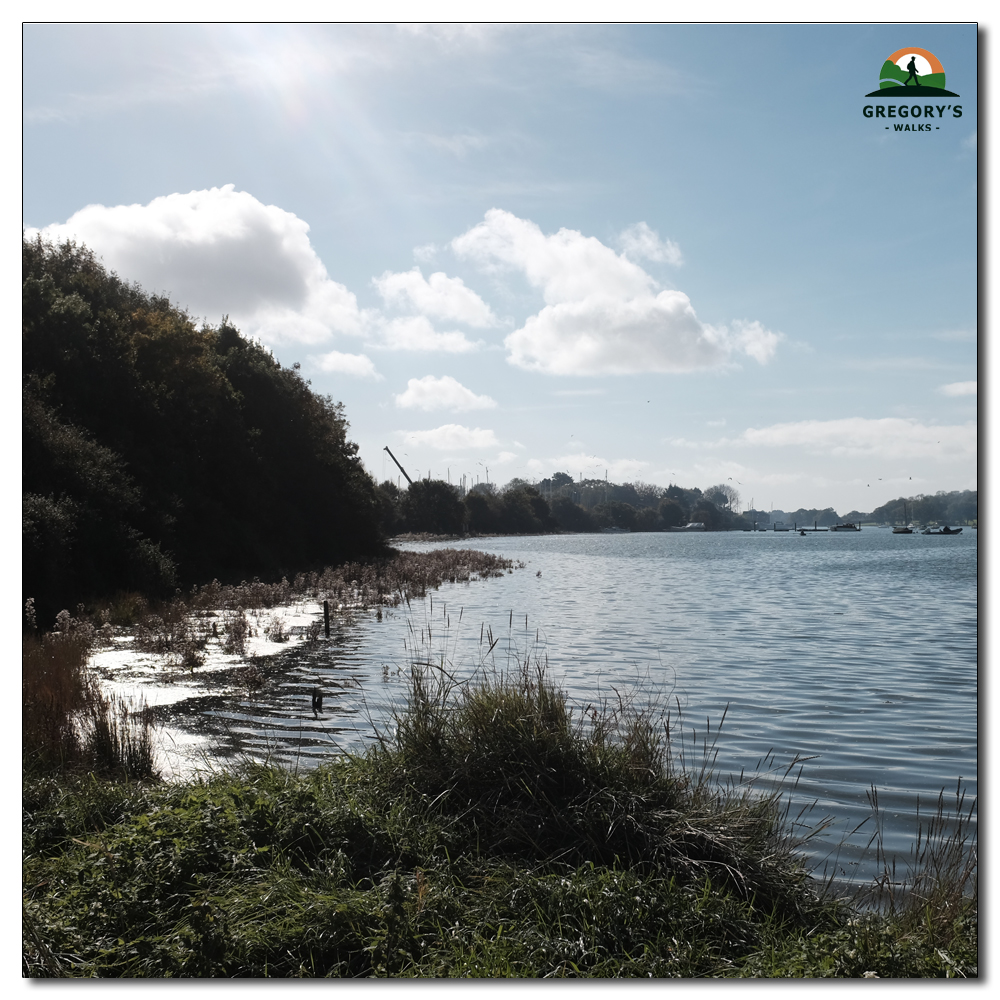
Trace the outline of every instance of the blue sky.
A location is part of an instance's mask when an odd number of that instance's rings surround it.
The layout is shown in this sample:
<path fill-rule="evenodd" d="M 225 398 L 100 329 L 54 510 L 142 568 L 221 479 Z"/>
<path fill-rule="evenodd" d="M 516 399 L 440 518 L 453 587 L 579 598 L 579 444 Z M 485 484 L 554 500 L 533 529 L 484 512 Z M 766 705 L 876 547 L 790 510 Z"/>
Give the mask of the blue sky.
<path fill-rule="evenodd" d="M 396 476 L 382 449 L 388 444 L 413 475 L 538 479 L 554 472 L 705 487 L 732 479 L 746 505 L 870 510 L 894 496 L 976 487 L 977 160 L 976 35 L 975 25 L 625 26 L 188 26 L 32 25 L 24 29 L 24 226 L 88 242 L 112 269 L 216 324 L 224 313 L 344 405 L 363 459 L 376 477 Z M 935 117 L 931 131 L 896 132 L 862 113 L 864 105 L 917 102 L 868 99 L 886 56 L 907 45 L 932 51 L 941 62 L 963 115 Z"/>

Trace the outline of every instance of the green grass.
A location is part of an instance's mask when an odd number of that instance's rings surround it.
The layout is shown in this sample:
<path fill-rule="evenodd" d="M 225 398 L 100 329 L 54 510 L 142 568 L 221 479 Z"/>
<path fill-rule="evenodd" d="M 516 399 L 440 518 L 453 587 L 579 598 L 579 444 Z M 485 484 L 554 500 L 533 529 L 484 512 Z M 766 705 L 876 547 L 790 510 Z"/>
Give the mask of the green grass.
<path fill-rule="evenodd" d="M 974 849 L 942 821 L 922 839 L 908 893 L 893 883 L 889 898 L 840 901 L 809 877 L 798 858 L 780 797 L 719 787 L 707 768 L 684 767 L 675 759 L 663 717 L 625 701 L 575 714 L 537 666 L 457 684 L 440 669 L 416 666 L 409 704 L 374 749 L 301 774 L 256 766 L 182 785 L 103 781 L 90 776 L 29 778 L 24 787 L 24 975 L 41 977 L 862 977 L 976 976 L 977 938 Z"/>

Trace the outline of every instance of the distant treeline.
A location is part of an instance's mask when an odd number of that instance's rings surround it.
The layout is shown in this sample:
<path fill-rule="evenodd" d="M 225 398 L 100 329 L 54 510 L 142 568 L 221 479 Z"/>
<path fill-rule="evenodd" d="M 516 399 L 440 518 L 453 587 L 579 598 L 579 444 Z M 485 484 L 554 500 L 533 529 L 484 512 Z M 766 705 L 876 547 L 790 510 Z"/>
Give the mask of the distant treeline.
<path fill-rule="evenodd" d="M 880 523 L 900 523 L 912 521 L 920 523 L 936 522 L 951 524 L 978 521 L 978 491 L 963 490 L 965 491 L 940 491 L 933 495 L 919 495 L 889 501 L 871 512 L 868 519 Z"/>
<path fill-rule="evenodd" d="M 656 531 L 682 526 L 691 521 L 704 523 L 708 530 L 727 530 L 747 526 L 748 522 L 730 508 L 739 497 L 732 489 L 722 485 L 704 491 L 673 486 L 665 488 L 645 483 L 614 484 L 600 480 L 575 481 L 567 473 L 557 473 L 535 485 L 516 478 L 500 488 L 493 484 L 478 483 L 463 496 L 457 487 L 440 480 L 420 480 L 405 489 L 386 479 L 378 488 L 382 514 L 381 526 L 388 536 L 406 532 L 426 532 L 444 534 L 529 534 L 555 531 L 594 532 L 608 527 L 636 531 Z"/>
<path fill-rule="evenodd" d="M 376 487 L 358 459 L 341 404 L 313 392 L 297 370 L 282 367 L 265 348 L 242 337 L 225 319 L 218 327 L 196 326 L 183 311 L 106 271 L 89 249 L 68 242 L 57 246 L 38 239 L 23 241 L 23 589 L 39 608 L 41 626 L 62 608 L 125 588 L 155 594 L 179 585 L 287 573 L 372 555 L 382 548 Z"/>
<path fill-rule="evenodd" d="M 390 536 L 408 532 L 446 534 L 528 534 L 554 531 L 595 532 L 609 527 L 637 531 L 660 531 L 694 522 L 704 523 L 706 530 L 736 530 L 769 526 L 773 519 L 769 512 L 750 509 L 739 511 L 739 493 L 726 483 L 703 490 L 672 485 L 666 488 L 643 482 L 617 484 L 603 480 L 576 480 L 561 472 L 533 484 L 517 477 L 501 487 L 491 483 L 478 483 L 463 496 L 459 488 L 441 480 L 421 480 L 404 489 L 388 479 L 378 486 L 382 530 Z M 977 492 L 955 491 L 905 499 L 908 520 L 962 523 L 977 519 Z M 826 527 L 843 521 L 889 523 L 903 519 L 903 499 L 887 503 L 870 514 L 854 510 L 840 516 L 834 508 L 800 508 L 791 512 L 775 512 L 785 525 Z"/>

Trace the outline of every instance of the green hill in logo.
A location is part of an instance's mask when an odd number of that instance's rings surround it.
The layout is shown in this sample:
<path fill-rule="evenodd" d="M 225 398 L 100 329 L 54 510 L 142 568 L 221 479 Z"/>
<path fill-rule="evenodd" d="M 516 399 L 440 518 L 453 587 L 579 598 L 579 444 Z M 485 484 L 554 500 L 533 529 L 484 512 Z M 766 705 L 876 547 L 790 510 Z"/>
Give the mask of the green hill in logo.
<path fill-rule="evenodd" d="M 956 97 L 960 95 L 945 89 L 945 73 L 940 61 L 929 51 L 919 48 L 899 49 L 886 59 L 879 74 L 879 89 L 865 95 L 869 97 L 888 96 L 887 90 L 893 98 L 912 97 Z"/>

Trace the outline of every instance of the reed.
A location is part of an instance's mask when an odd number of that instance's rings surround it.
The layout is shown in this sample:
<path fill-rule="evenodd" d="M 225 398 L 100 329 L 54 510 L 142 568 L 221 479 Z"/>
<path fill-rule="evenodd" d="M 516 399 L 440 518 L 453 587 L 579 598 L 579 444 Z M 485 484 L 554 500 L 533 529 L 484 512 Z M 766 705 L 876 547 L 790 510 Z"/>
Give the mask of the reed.
<path fill-rule="evenodd" d="M 291 582 L 284 577 L 275 584 L 255 580 L 232 585 L 215 580 L 205 586 L 195 586 L 186 596 L 178 591 L 170 600 L 151 604 L 133 594 L 121 594 L 98 614 L 103 621 L 134 625 L 136 647 L 145 652 L 175 655 L 181 666 L 192 669 L 200 664 L 208 638 L 223 630 L 225 652 L 241 654 L 254 628 L 251 616 L 272 641 L 281 642 L 287 638 L 280 616 L 272 615 L 260 623 L 262 612 L 302 601 L 330 602 L 332 612 L 346 615 L 374 608 L 395 607 L 421 596 L 445 583 L 468 582 L 500 576 L 522 565 L 493 554 L 472 550 L 443 549 L 426 552 L 397 552 L 393 556 L 368 562 L 354 562 L 296 575 Z"/>
<path fill-rule="evenodd" d="M 133 779 L 151 779 L 155 777 L 155 758 L 152 735 L 153 723 L 151 713 L 144 704 L 137 709 L 129 699 L 104 695 L 96 678 L 89 678 L 82 720 L 84 754 L 81 762 L 92 772 L 106 776 Z"/>
<path fill-rule="evenodd" d="M 81 747 L 74 717 L 84 703 L 86 689 L 86 664 L 91 642 L 83 636 L 43 636 L 25 635 L 22 639 L 22 760 L 26 770 L 34 771 L 60 767 L 79 757 Z"/>
<path fill-rule="evenodd" d="M 976 817 L 978 802 L 975 798 L 969 800 L 959 780 L 951 799 L 942 790 L 930 812 L 922 816 L 919 801 L 917 808 L 917 836 L 906 858 L 900 859 L 886 854 L 877 789 L 873 786 L 867 795 L 876 821 L 872 839 L 881 871 L 872 884 L 859 893 L 859 902 L 889 916 L 904 934 L 930 935 L 935 947 L 950 948 L 957 924 L 978 908 L 978 842 Z"/>
<path fill-rule="evenodd" d="M 57 629 L 44 635 L 25 634 L 22 639 L 22 764 L 26 773 L 35 774 L 61 770 L 90 771 L 109 776 L 153 778 L 152 717 L 143 705 L 138 710 L 125 699 L 105 696 L 97 679 L 86 668 L 91 650 L 107 635 L 84 618 L 75 618 L 65 611 L 57 617 Z"/>

